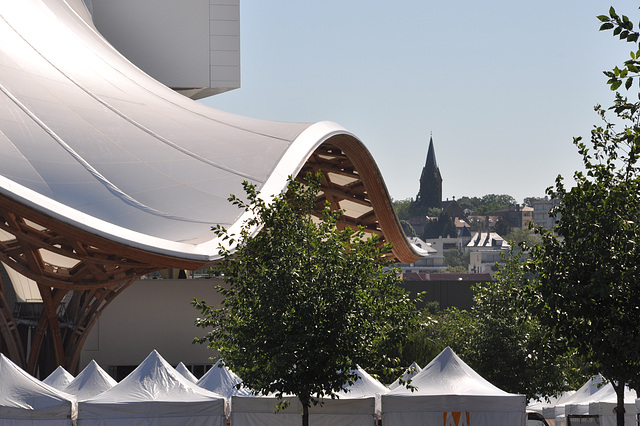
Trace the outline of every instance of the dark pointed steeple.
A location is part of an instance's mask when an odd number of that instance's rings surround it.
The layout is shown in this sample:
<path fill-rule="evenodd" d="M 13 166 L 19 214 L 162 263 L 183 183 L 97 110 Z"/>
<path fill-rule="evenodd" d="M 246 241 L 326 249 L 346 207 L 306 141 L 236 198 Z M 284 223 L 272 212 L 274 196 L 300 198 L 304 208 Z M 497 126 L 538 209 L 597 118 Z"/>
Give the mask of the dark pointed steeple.
<path fill-rule="evenodd" d="M 416 205 L 426 208 L 430 208 L 434 207 L 441 208 L 442 202 L 442 178 L 436 159 L 433 139 L 431 136 L 426 161 L 423 168 L 420 180 L 420 189 L 415 201 Z"/>

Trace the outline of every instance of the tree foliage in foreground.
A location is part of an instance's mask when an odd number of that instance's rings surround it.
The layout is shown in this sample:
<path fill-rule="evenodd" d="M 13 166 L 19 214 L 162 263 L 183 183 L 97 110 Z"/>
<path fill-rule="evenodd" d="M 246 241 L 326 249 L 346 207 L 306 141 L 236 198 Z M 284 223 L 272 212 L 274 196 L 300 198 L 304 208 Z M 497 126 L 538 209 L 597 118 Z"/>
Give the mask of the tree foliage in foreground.
<path fill-rule="evenodd" d="M 590 144 L 574 139 L 586 170 L 574 174 L 575 186 L 567 189 L 561 176 L 557 178 L 555 186 L 547 191 L 551 197 L 561 200 L 561 204 L 555 211 L 557 221 L 555 230 L 562 238 L 541 230 L 544 243 L 532 251 L 535 270 L 541 279 L 535 290 L 543 321 L 554 329 L 558 339 L 562 339 L 575 348 L 607 379 L 612 383 L 618 397 L 617 425 L 624 425 L 622 398 L 625 384 L 639 390 L 640 378 L 640 263 L 640 172 L 638 162 L 640 151 L 640 104 L 616 92 L 614 104 L 607 110 L 597 105 L 596 109 L 604 124 L 592 129 Z M 623 83 L 626 89 L 631 88 L 640 68 L 640 44 L 623 66 L 606 72 L 610 88 L 616 91 Z M 613 35 L 636 45 L 639 37 L 628 17 L 618 15 L 612 7 L 607 15 L 599 16 L 602 30 L 613 30 Z M 611 110 L 617 125 L 610 120 Z"/>
<path fill-rule="evenodd" d="M 259 197 L 254 186 L 244 183 L 248 201 L 232 196 L 229 201 L 253 215 L 236 237 L 220 226 L 212 228 L 217 236 L 234 249 L 222 249 L 223 258 L 216 268 L 224 277 L 225 285 L 218 288 L 225 299 L 220 307 L 210 306 L 204 301 L 194 300 L 194 305 L 203 315 L 195 324 L 208 330 L 206 336 L 196 340 L 219 352 L 228 366 L 242 377 L 245 385 L 261 394 L 296 395 L 303 405 L 303 425 L 308 423 L 308 408 L 324 397 L 333 397 L 348 383 L 354 382 L 358 378 L 350 371 L 358 365 L 374 373 L 390 372 L 398 361 L 382 354 L 395 352 L 411 329 L 418 323 L 418 313 L 413 302 L 399 285 L 400 277 L 394 272 L 381 269 L 390 263 L 385 256 L 390 252 L 389 244 L 381 244 L 378 237 L 367 237 L 361 229 L 338 229 L 337 222 L 342 213 L 325 207 L 319 220 L 312 219 L 320 188 L 320 177 L 308 175 L 306 184 L 290 179 L 287 190 L 268 203 Z M 260 228 L 259 234 L 253 236 L 253 229 Z"/>
<path fill-rule="evenodd" d="M 579 387 L 587 378 L 580 357 L 574 352 L 550 338 L 550 328 L 541 322 L 538 311 L 530 310 L 530 287 L 535 281 L 535 277 L 528 273 L 520 250 L 513 248 L 505 257 L 505 263 L 496 272 L 494 281 L 474 287 L 474 305 L 471 311 L 474 326 L 469 337 L 467 357 L 478 373 L 495 385 L 507 392 L 525 394 L 528 399 L 540 396 L 550 396 Z"/>
<path fill-rule="evenodd" d="M 513 249 L 495 276 L 495 281 L 474 286 L 474 303 L 470 311 L 451 308 L 439 311 L 430 306 L 423 314 L 426 326 L 412 333 L 402 353 L 402 362 L 407 365 L 414 361 L 423 366 L 448 345 L 479 374 L 497 387 L 511 393 L 524 394 L 529 398 L 557 395 L 563 391 L 577 388 L 586 380 L 588 372 L 584 368 L 581 358 L 550 338 L 550 329 L 542 324 L 535 311 L 529 309 L 529 288 L 534 277 L 528 273 L 518 251 Z"/>

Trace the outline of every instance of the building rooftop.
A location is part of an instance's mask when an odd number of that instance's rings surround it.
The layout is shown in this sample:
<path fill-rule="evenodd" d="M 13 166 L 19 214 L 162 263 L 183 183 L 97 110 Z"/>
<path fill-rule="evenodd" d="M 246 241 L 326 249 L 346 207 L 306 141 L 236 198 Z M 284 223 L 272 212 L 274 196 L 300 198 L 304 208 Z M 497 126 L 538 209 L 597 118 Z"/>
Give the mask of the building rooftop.
<path fill-rule="evenodd" d="M 496 233 L 492 232 L 479 232 L 472 235 L 471 239 L 467 245 L 467 248 L 501 248 L 505 249 L 511 247 L 501 236 Z"/>

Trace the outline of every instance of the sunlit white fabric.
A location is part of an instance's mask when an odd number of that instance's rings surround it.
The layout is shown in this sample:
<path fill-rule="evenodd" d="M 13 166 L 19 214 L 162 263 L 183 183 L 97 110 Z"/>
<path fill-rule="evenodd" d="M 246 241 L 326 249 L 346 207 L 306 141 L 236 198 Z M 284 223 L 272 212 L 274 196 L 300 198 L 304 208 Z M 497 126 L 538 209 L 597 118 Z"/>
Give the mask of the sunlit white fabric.
<path fill-rule="evenodd" d="M 195 375 L 188 370 L 188 369 L 183 362 L 180 362 L 176 367 L 176 371 L 177 371 L 190 381 L 195 384 L 198 380 Z"/>
<path fill-rule="evenodd" d="M 72 375 L 61 366 L 59 366 L 43 380 L 43 384 L 44 383 L 61 391 L 65 389 L 74 378 L 74 376 Z"/>
<path fill-rule="evenodd" d="M 116 385 L 97 396 L 78 403 L 78 415 L 79 423 L 87 425 L 122 424 L 137 424 L 143 419 L 145 424 L 164 425 L 186 424 L 197 425 L 216 425 L 223 426 L 225 422 L 224 405 L 224 398 L 192 383 L 174 369 L 154 350 L 133 372 Z"/>
<path fill-rule="evenodd" d="M 66 426 L 71 424 L 76 415 L 76 401 L 75 397 L 62 392 L 36 379 L 17 366 L 2 354 L 0 354 L 0 423 L 13 426 L 24 425 L 44 424 L 56 426 Z"/>
<path fill-rule="evenodd" d="M 413 377 L 411 385 L 417 388 L 413 391 L 401 386 L 381 396 L 382 404 L 382 423 L 388 426 L 428 424 L 438 418 L 441 424 L 448 424 L 448 415 L 458 419 L 458 425 L 465 423 L 466 415 L 469 414 L 469 425 L 480 426 L 524 426 L 526 421 L 525 396 L 508 393 L 498 388 L 483 378 L 459 358 L 448 346 L 419 373 Z M 461 416 L 462 420 L 456 416 Z"/>
<path fill-rule="evenodd" d="M 74 395 L 80 400 L 85 400 L 91 398 L 100 394 L 116 385 L 118 383 L 110 376 L 93 360 L 64 388 L 64 392 Z"/>

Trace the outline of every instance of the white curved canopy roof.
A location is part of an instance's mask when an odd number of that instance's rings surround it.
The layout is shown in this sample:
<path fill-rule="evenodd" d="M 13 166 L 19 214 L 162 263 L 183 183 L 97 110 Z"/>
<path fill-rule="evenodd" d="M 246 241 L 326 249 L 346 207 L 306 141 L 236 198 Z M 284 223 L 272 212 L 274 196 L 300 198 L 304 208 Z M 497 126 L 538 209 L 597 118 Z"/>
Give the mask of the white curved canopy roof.
<path fill-rule="evenodd" d="M 221 224 L 232 229 L 239 226 L 242 212 L 226 200 L 231 193 L 242 195 L 241 181 L 247 180 L 256 184 L 265 196 L 277 193 L 285 187 L 288 176 L 297 174 L 314 150 L 331 136 L 351 134 L 335 123 L 287 123 L 266 121 L 237 116 L 207 107 L 181 95 L 152 79 L 118 53 L 95 29 L 82 2 L 59 0 L 21 0 L 0 5 L 0 146 L 3 156 L 0 166 L 0 193 L 73 226 L 113 241 L 160 254 L 208 262 L 216 258 L 218 242 L 212 239 L 211 224 Z"/>

